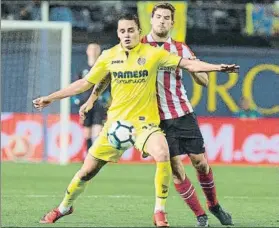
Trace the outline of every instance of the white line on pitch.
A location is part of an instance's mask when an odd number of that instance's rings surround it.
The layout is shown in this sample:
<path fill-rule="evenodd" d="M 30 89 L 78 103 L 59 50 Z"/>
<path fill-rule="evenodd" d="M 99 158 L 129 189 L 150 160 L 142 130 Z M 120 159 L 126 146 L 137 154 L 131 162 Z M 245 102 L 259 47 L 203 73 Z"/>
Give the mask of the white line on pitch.
<path fill-rule="evenodd" d="M 155 196 L 148 196 L 130 195 L 86 195 L 81 197 L 86 198 L 152 198 Z M 28 195 L 3 195 L 0 197 L 5 198 L 19 197 L 34 198 L 56 198 L 63 197 L 63 195 L 41 195 L 32 194 Z M 223 196 L 224 199 L 241 199 L 239 200 L 246 199 L 279 199 L 279 197 L 275 196 L 274 197 L 270 196 L 262 196 L 264 197 L 258 196 Z M 168 198 L 179 198 L 179 196 L 171 196 Z"/>

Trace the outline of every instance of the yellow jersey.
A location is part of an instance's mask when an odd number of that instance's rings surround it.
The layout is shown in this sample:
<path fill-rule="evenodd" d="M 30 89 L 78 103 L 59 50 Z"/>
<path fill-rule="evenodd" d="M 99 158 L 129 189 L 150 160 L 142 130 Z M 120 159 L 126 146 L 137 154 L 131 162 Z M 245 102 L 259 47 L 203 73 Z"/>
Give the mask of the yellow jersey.
<path fill-rule="evenodd" d="M 150 46 L 149 44 L 145 44 L 139 43 L 136 47 L 131 50 L 127 51 L 119 44 L 107 50 L 103 51 L 101 55 L 91 69 L 86 78 L 90 83 L 97 84 L 110 72 L 111 78 L 111 90 L 112 102 L 107 114 L 107 118 L 108 122 L 123 120 L 129 121 L 132 123 L 140 123 L 138 122 L 158 124 L 160 123 L 157 101 L 156 90 L 156 83 L 157 71 L 159 67 L 177 67 L 181 59 L 179 56 L 172 54 L 165 50 Z"/>

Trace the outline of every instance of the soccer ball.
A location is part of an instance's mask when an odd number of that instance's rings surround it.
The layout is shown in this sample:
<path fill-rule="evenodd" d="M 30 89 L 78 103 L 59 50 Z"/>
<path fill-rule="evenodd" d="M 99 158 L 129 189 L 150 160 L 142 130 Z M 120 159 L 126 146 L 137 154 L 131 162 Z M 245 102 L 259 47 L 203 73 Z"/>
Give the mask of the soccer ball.
<path fill-rule="evenodd" d="M 133 146 L 135 142 L 135 129 L 133 125 L 126 121 L 120 120 L 113 123 L 112 124 L 109 129 L 107 135 L 109 143 L 114 147 L 119 150 L 125 150 Z"/>

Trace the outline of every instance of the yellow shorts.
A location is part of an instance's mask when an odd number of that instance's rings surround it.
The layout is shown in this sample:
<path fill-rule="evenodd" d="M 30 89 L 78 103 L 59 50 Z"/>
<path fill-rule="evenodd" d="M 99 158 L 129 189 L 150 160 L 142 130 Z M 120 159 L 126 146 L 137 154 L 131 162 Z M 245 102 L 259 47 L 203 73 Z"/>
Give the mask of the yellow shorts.
<path fill-rule="evenodd" d="M 107 138 L 107 134 L 109 126 L 110 125 L 106 123 L 103 128 L 99 136 L 89 150 L 89 153 L 94 157 L 98 159 L 110 162 L 117 162 L 125 151 L 126 150 L 118 150 L 110 145 L 110 144 Z M 139 124 L 134 124 L 134 125 L 136 129 L 136 135 L 135 148 L 142 152 L 144 157 L 148 155 L 146 151 L 145 150 L 145 146 L 146 142 L 150 136 L 152 134 L 156 132 L 163 134 L 161 130 L 158 126 L 154 124 L 138 123 Z"/>

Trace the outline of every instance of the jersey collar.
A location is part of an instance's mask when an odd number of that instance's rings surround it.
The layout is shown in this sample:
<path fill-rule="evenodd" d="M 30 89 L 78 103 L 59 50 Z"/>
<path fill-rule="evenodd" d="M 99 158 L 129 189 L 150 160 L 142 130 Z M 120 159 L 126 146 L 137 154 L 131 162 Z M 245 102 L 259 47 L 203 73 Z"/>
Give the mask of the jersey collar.
<path fill-rule="evenodd" d="M 151 33 L 150 32 L 147 36 L 147 39 L 148 43 L 151 42 L 156 42 L 156 43 L 158 42 L 154 40 Z M 164 42 L 170 44 L 172 43 L 172 41 L 171 37 L 167 37 L 169 38 Z"/>
<path fill-rule="evenodd" d="M 141 41 L 139 44 L 132 49 L 130 50 L 127 51 L 129 52 L 139 52 L 140 49 L 142 45 Z M 119 50 L 120 52 L 124 52 L 128 50 L 125 50 L 122 46 L 120 42 L 119 45 Z"/>

